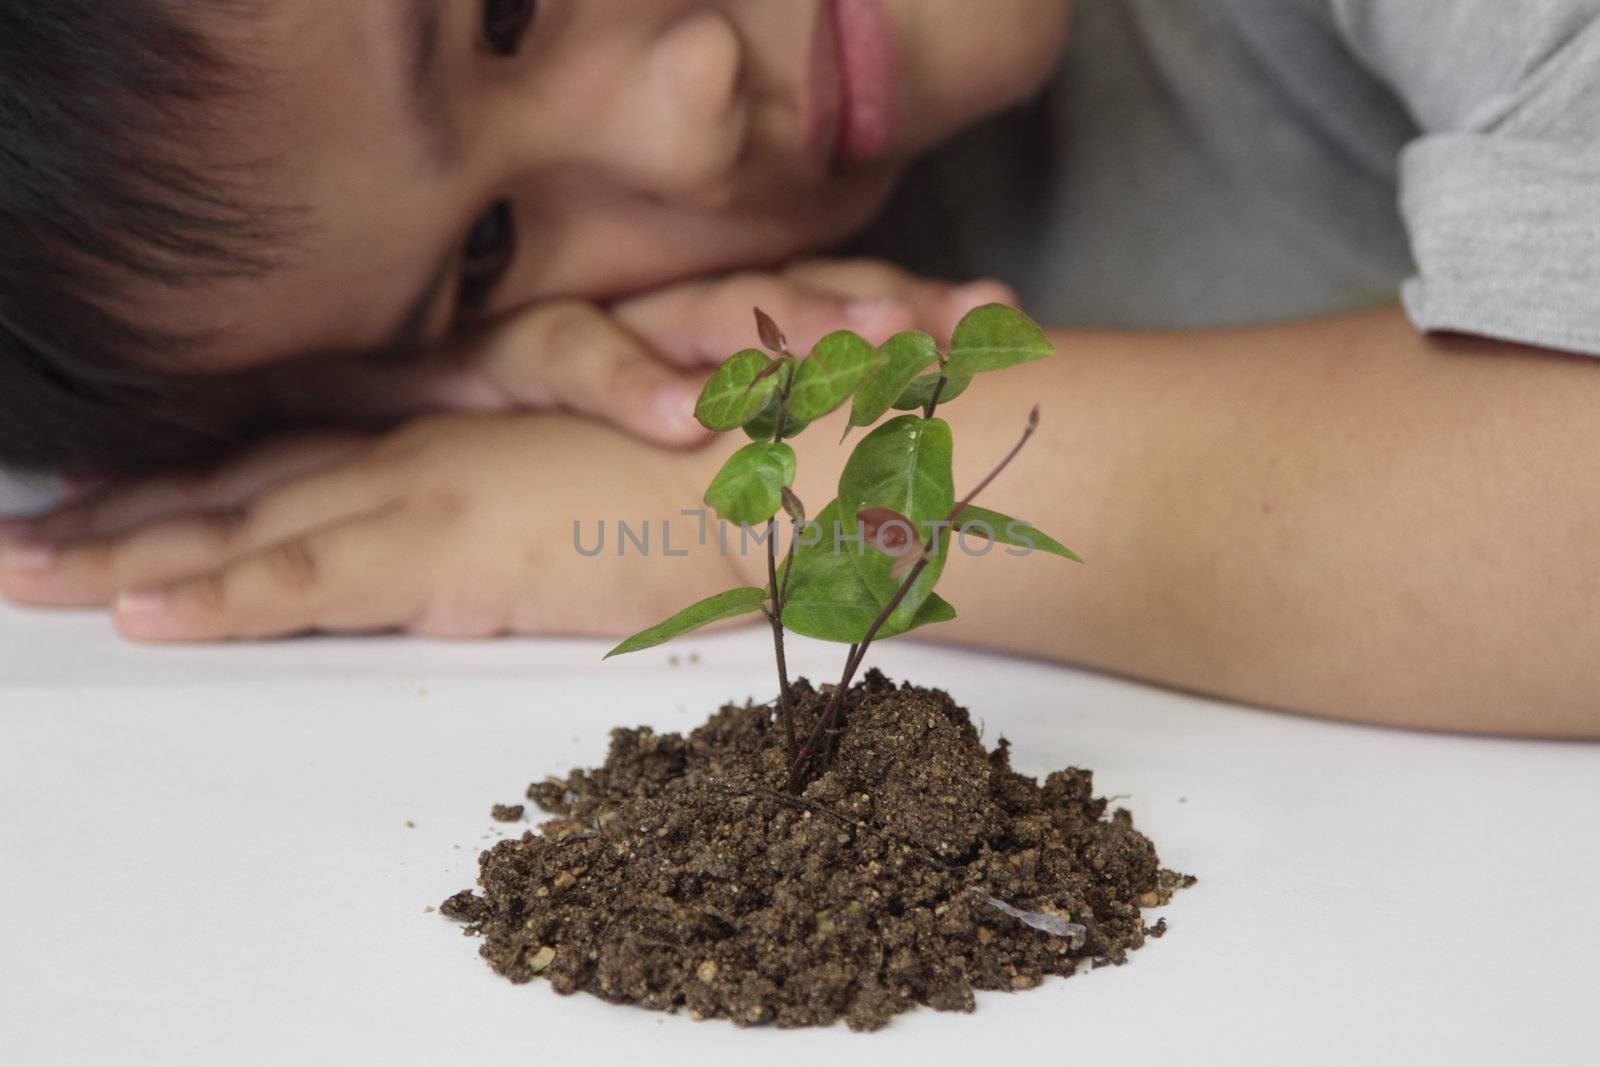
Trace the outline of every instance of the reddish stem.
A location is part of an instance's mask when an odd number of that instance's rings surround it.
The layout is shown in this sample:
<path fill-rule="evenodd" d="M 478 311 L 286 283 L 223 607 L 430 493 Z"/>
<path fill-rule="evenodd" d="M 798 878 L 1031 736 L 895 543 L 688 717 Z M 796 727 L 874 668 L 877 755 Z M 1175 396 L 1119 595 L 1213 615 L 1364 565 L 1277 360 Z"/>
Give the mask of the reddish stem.
<path fill-rule="evenodd" d="M 837 720 L 850 685 L 876 635 L 904 600 L 932 558 L 929 554 L 937 549 L 936 538 L 929 545 L 885 607 L 871 625 L 862 641 L 851 647 L 841 679 L 807 741 L 794 758 L 787 785 L 787 792 L 798 793 L 809 764 Z M 1019 441 L 991 472 L 950 511 L 945 523 L 953 524 L 961 512 L 1015 460 L 1037 429 L 1039 422 L 1039 407 L 1035 406 L 1030 413 L 1027 425 Z"/>

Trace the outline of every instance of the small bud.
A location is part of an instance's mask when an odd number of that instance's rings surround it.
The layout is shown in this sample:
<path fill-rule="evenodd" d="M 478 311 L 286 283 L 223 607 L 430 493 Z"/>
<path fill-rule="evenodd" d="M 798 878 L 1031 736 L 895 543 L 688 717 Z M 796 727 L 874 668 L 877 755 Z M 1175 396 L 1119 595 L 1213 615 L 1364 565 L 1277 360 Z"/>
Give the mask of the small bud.
<path fill-rule="evenodd" d="M 770 361 L 752 380 L 745 388 L 746 395 L 754 390 L 757 383 L 775 374 L 788 362 L 788 358 L 780 357 Z"/>
<path fill-rule="evenodd" d="M 804 505 L 795 493 L 787 487 L 783 487 L 781 491 L 781 497 L 784 510 L 794 522 L 802 524 L 806 523 L 807 517 Z"/>
<path fill-rule="evenodd" d="M 878 551 L 885 555 L 902 558 L 915 556 L 921 547 L 914 525 L 908 518 L 891 509 L 879 507 L 862 509 L 857 515 L 857 519 L 868 542 Z"/>
<path fill-rule="evenodd" d="M 1039 425 L 1040 417 L 1040 406 L 1036 404 L 1031 410 L 1029 415 L 1027 428 L 1029 433 L 1036 431 Z"/>
<path fill-rule="evenodd" d="M 786 338 L 772 318 L 757 306 L 754 311 L 759 337 L 764 347 L 776 354 L 786 354 L 788 350 Z"/>

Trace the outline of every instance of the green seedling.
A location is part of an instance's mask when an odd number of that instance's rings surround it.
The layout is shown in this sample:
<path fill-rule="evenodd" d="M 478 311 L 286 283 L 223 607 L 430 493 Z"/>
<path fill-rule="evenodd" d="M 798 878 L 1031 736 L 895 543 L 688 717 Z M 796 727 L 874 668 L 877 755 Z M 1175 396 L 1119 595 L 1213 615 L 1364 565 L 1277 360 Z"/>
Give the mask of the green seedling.
<path fill-rule="evenodd" d="M 711 431 L 744 430 L 753 441 L 730 456 L 707 490 L 705 501 L 726 522 L 764 529 L 767 584 L 721 592 L 622 642 L 607 657 L 650 648 L 718 621 L 761 613 L 772 630 L 779 685 L 776 713 L 786 734 L 790 792 L 800 792 L 811 770 L 824 767 L 839 738 L 838 724 L 845 696 L 872 643 L 955 618 L 955 609 L 933 591 L 945 567 L 952 532 L 1083 561 L 1058 541 L 1009 516 L 972 503 L 1020 453 L 1039 425 L 1035 406 L 1018 443 L 975 488 L 959 499 L 954 491 L 952 431 L 936 410 L 964 394 L 974 377 L 1051 356 L 1055 350 L 1039 327 L 1019 311 L 997 304 L 975 308 L 957 325 L 947 354 L 926 333 L 903 332 L 876 349 L 853 332 L 840 331 L 823 338 L 804 359 L 796 356 L 776 323 L 757 308 L 755 315 L 761 347 L 735 353 L 712 375 L 699 400 L 695 416 Z M 841 473 L 836 496 L 811 519 L 793 490 L 798 458 L 786 440 L 850 402 L 848 430 L 874 427 L 854 447 Z M 797 737 L 785 649 L 786 631 L 850 646 L 842 676 L 807 739 Z M 780 513 L 793 527 L 781 564 L 776 537 Z M 915 412 L 879 422 L 892 410 Z"/>

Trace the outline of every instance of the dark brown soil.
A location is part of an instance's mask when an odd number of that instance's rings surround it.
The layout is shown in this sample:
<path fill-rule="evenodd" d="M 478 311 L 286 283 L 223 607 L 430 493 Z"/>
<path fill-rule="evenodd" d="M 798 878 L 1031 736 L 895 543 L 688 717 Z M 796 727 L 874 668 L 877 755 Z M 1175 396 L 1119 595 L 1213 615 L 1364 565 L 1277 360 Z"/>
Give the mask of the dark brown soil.
<path fill-rule="evenodd" d="M 498 822 L 512 823 L 522 820 L 525 810 L 525 806 L 520 804 L 513 805 L 501 804 L 494 804 L 491 809 L 491 817 Z"/>
<path fill-rule="evenodd" d="M 517 983 L 542 975 L 561 993 L 589 992 L 606 999 L 750 1024 L 825 1025 L 843 1017 L 854 1029 L 876 1029 L 915 1004 L 970 1012 L 974 989 L 1026 990 L 1048 975 L 1071 975 L 1080 959 L 1119 964 L 1150 935 L 1139 907 L 1160 904 L 1193 878 L 1161 870 L 1152 842 L 1134 829 L 1131 814 L 1094 798 L 1090 772 L 1072 769 L 1052 773 L 1042 784 L 1010 770 L 1006 740 L 987 753 L 966 711 L 941 691 L 902 687 L 871 671 L 847 700 L 847 724 L 830 767 L 795 798 L 780 792 L 787 771 L 783 735 L 768 706 L 725 707 L 687 737 L 641 729 L 615 729 L 605 766 L 532 785 L 527 796 L 558 816 L 536 833 L 498 843 L 481 857 L 480 895 L 466 890 L 444 902 L 442 913 L 467 922 L 492 968 Z M 822 697 L 801 682 L 798 715 L 802 736 L 816 718 Z"/>

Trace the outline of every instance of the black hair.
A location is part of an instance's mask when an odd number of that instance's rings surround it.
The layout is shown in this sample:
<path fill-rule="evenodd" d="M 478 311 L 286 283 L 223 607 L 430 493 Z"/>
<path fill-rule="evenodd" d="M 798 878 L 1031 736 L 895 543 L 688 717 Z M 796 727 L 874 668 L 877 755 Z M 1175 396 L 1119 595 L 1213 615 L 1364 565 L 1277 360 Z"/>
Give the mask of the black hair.
<path fill-rule="evenodd" d="M 237 0 L 0 0 L 0 469 L 91 474 L 127 473 L 202 461 L 231 447 L 238 433 L 226 379 L 152 369 L 179 362 L 209 340 L 199 332 L 154 325 L 161 292 L 224 278 L 249 277 L 270 269 L 275 226 L 272 212 L 248 205 L 225 165 L 203 159 L 223 101 L 236 90 L 232 71 L 199 28 Z"/>

